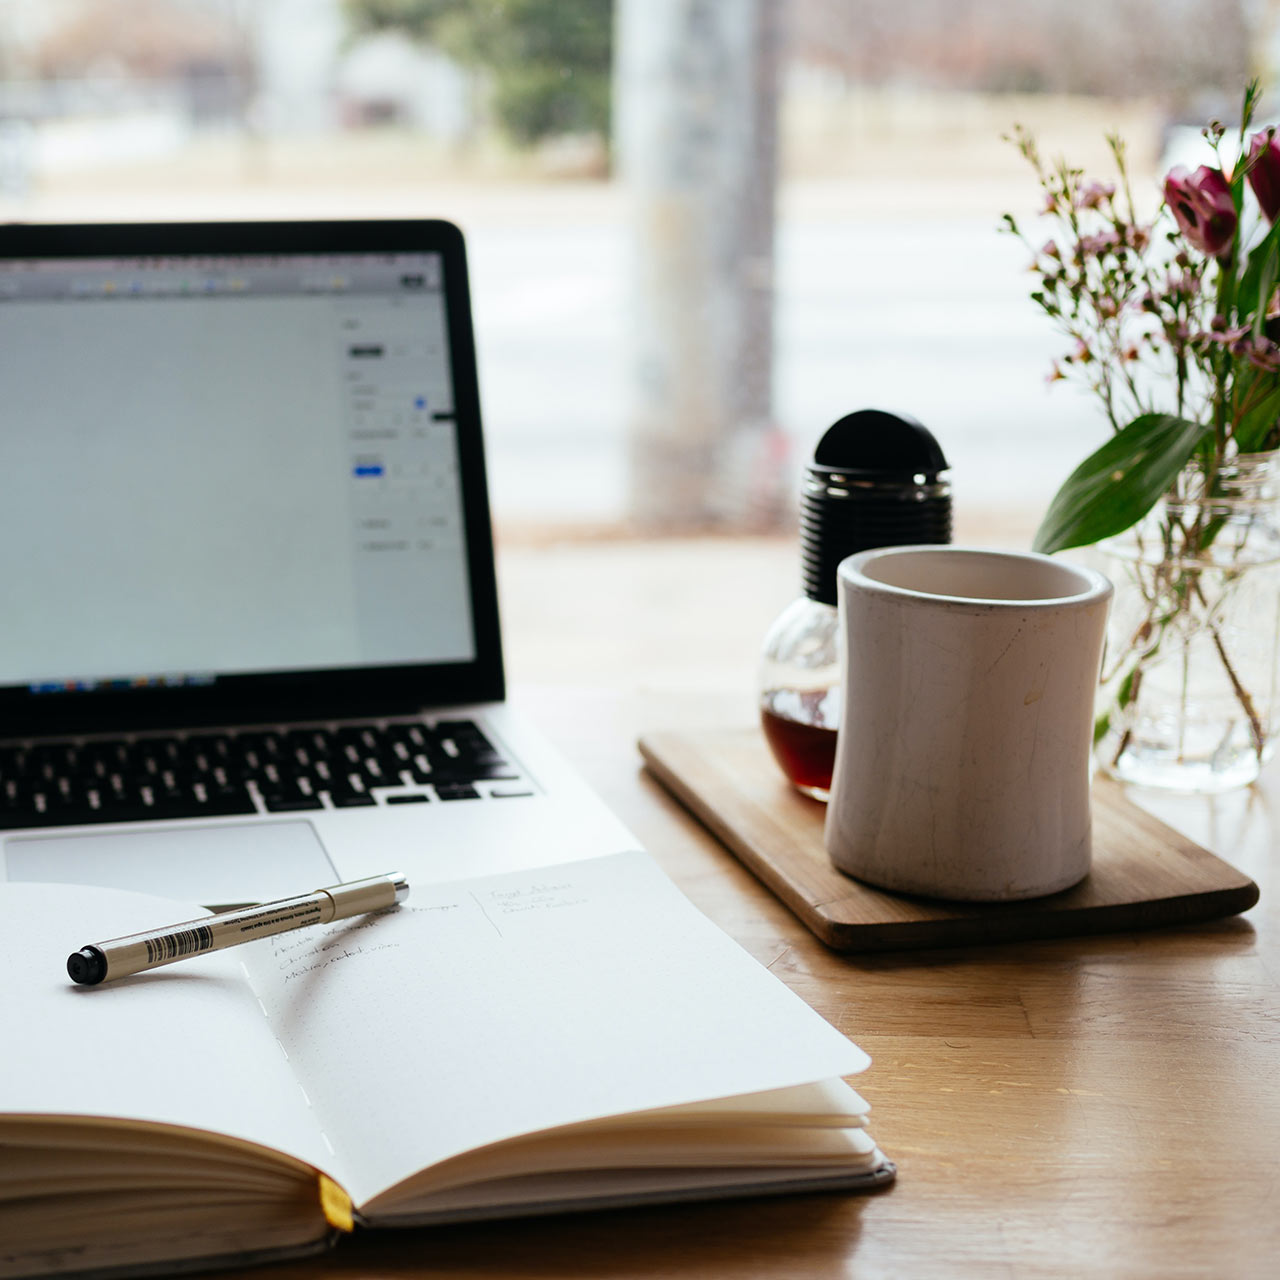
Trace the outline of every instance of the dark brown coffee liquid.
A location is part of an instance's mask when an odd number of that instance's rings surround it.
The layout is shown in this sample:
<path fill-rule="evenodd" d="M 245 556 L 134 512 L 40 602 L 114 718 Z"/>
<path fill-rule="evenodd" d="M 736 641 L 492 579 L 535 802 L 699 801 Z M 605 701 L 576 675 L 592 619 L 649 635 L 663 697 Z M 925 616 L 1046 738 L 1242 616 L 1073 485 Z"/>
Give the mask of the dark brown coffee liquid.
<path fill-rule="evenodd" d="M 767 708 L 761 708 L 761 719 L 763 732 L 777 762 L 793 785 L 815 798 L 826 801 L 831 785 L 836 747 L 836 730 L 781 717 Z"/>

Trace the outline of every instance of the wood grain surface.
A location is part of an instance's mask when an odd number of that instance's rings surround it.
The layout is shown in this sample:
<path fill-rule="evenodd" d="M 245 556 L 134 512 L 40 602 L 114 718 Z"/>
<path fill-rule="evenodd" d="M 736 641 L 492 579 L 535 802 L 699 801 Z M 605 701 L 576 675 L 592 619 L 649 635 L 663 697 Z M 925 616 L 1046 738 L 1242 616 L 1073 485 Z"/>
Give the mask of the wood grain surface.
<path fill-rule="evenodd" d="M 634 744 L 654 730 L 702 731 L 750 721 L 750 700 L 683 690 L 524 687 L 517 689 L 517 702 L 556 742 L 703 912 L 873 1057 L 872 1067 L 855 1082 L 873 1106 L 873 1133 L 900 1170 L 894 1187 L 872 1195 L 832 1194 L 675 1206 L 405 1232 L 376 1232 L 346 1240 L 327 1257 L 233 1273 L 245 1280 L 407 1280 L 411 1277 L 574 1277 L 645 1280 L 673 1277 L 746 1277 L 752 1280 L 967 1277 L 979 1280 L 1050 1277 L 1274 1278 L 1280 1253 L 1280 859 L 1276 846 L 1280 784 L 1273 767 L 1264 786 L 1218 798 L 1142 796 L 1142 802 L 1258 883 L 1262 899 L 1247 915 L 1183 927 L 906 952 L 838 953 L 826 947 L 647 772 Z"/>
<path fill-rule="evenodd" d="M 884 892 L 850 878 L 833 867 L 823 844 L 824 805 L 797 792 L 781 777 L 759 729 L 747 728 L 645 733 L 638 744 L 650 771 L 827 945 L 839 950 L 889 950 L 1095 933 L 1207 920 L 1248 910 L 1258 899 L 1257 885 L 1233 867 L 1133 804 L 1117 784 L 1099 779 L 1093 793 L 1093 866 L 1084 881 L 1063 893 L 1016 903 L 960 904 Z"/>

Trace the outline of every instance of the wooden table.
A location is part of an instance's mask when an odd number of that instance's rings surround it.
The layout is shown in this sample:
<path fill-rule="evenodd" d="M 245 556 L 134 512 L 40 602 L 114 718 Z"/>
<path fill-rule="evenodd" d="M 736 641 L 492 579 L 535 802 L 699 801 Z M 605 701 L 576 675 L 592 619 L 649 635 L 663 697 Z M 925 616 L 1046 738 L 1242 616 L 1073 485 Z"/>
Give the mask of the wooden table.
<path fill-rule="evenodd" d="M 828 952 L 642 771 L 634 739 L 646 729 L 712 727 L 742 708 L 737 698 L 518 689 L 520 703 L 577 764 L 698 906 L 873 1057 L 857 1086 L 873 1104 L 873 1133 L 900 1170 L 896 1186 L 873 1195 L 824 1195 L 647 1209 L 368 1236 L 346 1241 L 328 1258 L 242 1273 L 263 1280 L 345 1277 L 378 1280 L 415 1276 L 620 1277 L 711 1276 L 788 1277 L 1274 1276 L 1280 1273 L 1280 858 L 1276 848 L 1277 769 L 1260 788 L 1226 797 L 1166 799 L 1150 807 L 1257 880 L 1263 898 L 1246 917 L 1170 931 L 858 958 Z"/>

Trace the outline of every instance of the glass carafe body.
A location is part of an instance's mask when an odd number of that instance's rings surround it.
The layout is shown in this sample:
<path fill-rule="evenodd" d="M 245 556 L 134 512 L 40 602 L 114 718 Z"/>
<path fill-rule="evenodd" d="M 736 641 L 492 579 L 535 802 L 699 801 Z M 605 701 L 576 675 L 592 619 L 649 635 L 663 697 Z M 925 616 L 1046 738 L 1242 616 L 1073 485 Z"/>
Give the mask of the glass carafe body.
<path fill-rule="evenodd" d="M 804 596 L 792 602 L 775 621 L 765 638 L 760 671 L 760 710 L 763 733 L 783 773 L 802 792 L 824 802 L 829 797 L 840 712 L 840 667 L 838 613 L 836 607 Z"/>

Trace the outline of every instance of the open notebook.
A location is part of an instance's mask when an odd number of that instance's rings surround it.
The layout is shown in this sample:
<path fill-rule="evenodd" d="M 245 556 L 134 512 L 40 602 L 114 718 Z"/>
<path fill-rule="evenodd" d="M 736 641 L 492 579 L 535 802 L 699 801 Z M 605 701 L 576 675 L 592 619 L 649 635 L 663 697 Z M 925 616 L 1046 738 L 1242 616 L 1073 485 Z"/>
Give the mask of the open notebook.
<path fill-rule="evenodd" d="M 839 1078 L 864 1070 L 869 1058 L 697 912 L 645 853 L 625 853 L 548 868 L 421 887 L 401 908 L 248 944 L 93 989 L 69 985 L 64 958 L 85 942 L 184 919 L 184 905 L 111 889 L 31 884 L 0 886 L 0 1026 L 41 1028 L 0 1064 L 0 1276 L 210 1265 L 322 1249 L 344 1230 L 733 1194 L 879 1186 L 895 1174 L 867 1131 L 867 1103 Z"/>

